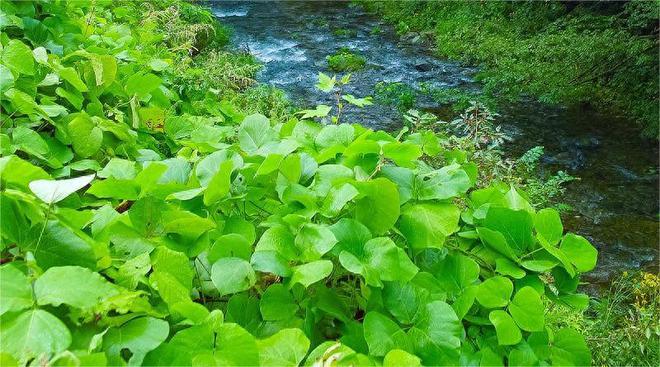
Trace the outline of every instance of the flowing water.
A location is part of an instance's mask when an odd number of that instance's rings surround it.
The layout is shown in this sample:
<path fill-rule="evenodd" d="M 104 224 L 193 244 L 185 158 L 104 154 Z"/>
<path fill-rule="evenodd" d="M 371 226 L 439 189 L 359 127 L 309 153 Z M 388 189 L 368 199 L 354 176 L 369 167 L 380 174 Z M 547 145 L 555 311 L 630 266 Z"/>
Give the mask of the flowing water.
<path fill-rule="evenodd" d="M 576 212 L 564 217 L 565 227 L 590 239 L 599 250 L 598 268 L 588 276 L 592 282 L 604 282 L 623 269 L 642 268 L 657 270 L 659 225 L 658 170 L 658 148 L 656 142 L 643 140 L 627 120 L 579 108 L 567 108 L 529 102 L 503 106 L 499 123 L 515 139 L 506 146 L 508 154 L 516 158 L 535 145 L 545 146 L 542 169 L 563 170 L 581 179 L 569 184 L 562 201 L 572 206 Z M 314 88 L 319 71 L 328 73 L 326 57 L 345 46 L 367 58 L 367 68 L 354 74 L 345 92 L 359 97 L 373 94 L 375 85 L 380 82 L 401 82 L 416 88 L 456 88 L 479 91 L 479 84 L 472 79 L 477 70 L 452 61 L 436 59 L 425 44 L 414 39 L 402 40 L 383 22 L 360 8 L 339 2 L 298 1 L 294 2 L 222 2 L 212 3 L 213 12 L 223 23 L 233 27 L 233 47 L 247 49 L 264 64 L 257 80 L 283 89 L 295 104 L 308 108 L 321 104 L 333 105 L 332 99 Z M 375 128 L 393 130 L 401 127 L 401 116 L 396 107 L 376 104 L 346 115 L 346 119 Z M 418 107 L 424 109 L 440 108 L 431 98 L 420 96 L 417 101 Z M 333 30 L 344 30 L 348 36 L 338 34 Z"/>

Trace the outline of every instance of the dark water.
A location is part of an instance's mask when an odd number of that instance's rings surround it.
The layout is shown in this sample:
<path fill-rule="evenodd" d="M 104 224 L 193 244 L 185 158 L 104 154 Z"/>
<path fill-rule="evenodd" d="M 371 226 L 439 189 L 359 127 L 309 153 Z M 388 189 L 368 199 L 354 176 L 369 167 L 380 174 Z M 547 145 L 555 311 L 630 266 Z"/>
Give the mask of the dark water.
<path fill-rule="evenodd" d="M 643 140 L 628 121 L 578 108 L 551 107 L 536 103 L 519 103 L 504 108 L 499 122 L 514 139 L 506 148 L 515 158 L 536 145 L 545 146 L 544 168 L 565 171 L 581 180 L 570 183 L 563 201 L 572 206 L 576 211 L 564 218 L 566 228 L 589 238 L 600 251 L 598 267 L 589 277 L 594 282 L 604 281 L 623 269 L 642 268 L 657 270 L 659 225 L 658 170 L 658 148 L 656 142 Z M 347 3 L 310 1 L 284 2 L 213 2 L 214 14 L 234 29 L 233 42 L 235 47 L 250 50 L 264 65 L 258 80 L 283 89 L 294 103 L 308 108 L 322 103 L 333 105 L 332 99 L 314 88 L 319 71 L 329 73 L 325 57 L 346 46 L 367 58 L 367 69 L 353 74 L 352 80 L 345 92 L 359 97 L 373 94 L 377 82 L 403 82 L 419 90 L 423 84 L 436 88 L 460 88 L 479 91 L 479 86 L 472 78 L 476 70 L 451 61 L 435 59 L 426 45 L 413 39 L 404 42 L 382 21 Z M 400 114 L 395 107 L 376 105 L 344 115 L 351 122 L 358 122 L 370 127 L 393 130 L 401 126 Z M 433 99 L 421 97 L 417 101 L 418 108 L 438 108 Z M 336 29 L 348 30 L 353 33 L 349 37 L 332 34 Z"/>

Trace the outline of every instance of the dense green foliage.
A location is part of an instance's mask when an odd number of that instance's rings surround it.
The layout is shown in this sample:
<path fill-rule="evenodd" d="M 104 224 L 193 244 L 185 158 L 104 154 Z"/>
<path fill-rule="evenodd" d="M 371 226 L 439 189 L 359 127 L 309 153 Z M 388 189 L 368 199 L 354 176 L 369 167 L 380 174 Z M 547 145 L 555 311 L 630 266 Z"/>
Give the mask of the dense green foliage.
<path fill-rule="evenodd" d="M 577 329 L 584 335 L 593 352 L 593 364 L 601 366 L 658 366 L 660 362 L 660 279 L 657 274 L 642 272 L 625 272 L 613 281 L 609 290 L 586 311 L 577 311 L 558 305 L 552 305 L 548 311 L 548 323 L 560 327 L 571 327 Z"/>
<path fill-rule="evenodd" d="M 366 106 L 371 100 L 341 93 L 350 78 L 321 75 L 317 88 L 337 95 L 337 105 L 302 111 L 290 117 L 278 91 L 251 86 L 256 66 L 249 56 L 229 54 L 217 48 L 226 40 L 225 31 L 201 8 L 182 2 L 3 2 L 1 45 L 2 115 L 0 174 L 1 194 L 0 347 L 2 365 L 22 364 L 85 365 L 311 365 L 321 363 L 341 365 L 588 365 L 592 355 L 579 331 L 546 322 L 546 303 L 584 310 L 590 298 L 577 292 L 580 275 L 594 268 L 598 252 L 584 237 L 564 232 L 557 210 L 533 208 L 523 192 L 511 186 L 483 182 L 470 153 L 456 148 L 413 116 L 409 125 L 396 136 L 341 122 L 341 108 Z M 483 113 L 465 115 L 466 125 L 472 127 Z M 317 123 L 328 116 L 333 125 Z"/>
<path fill-rule="evenodd" d="M 332 71 L 337 72 L 349 72 L 358 71 L 362 69 L 366 66 L 366 60 L 364 56 L 358 54 L 351 50 L 347 48 L 342 48 L 333 54 L 327 57 L 328 68 Z"/>
<path fill-rule="evenodd" d="M 658 21 L 660 6 L 659 1 L 597 2 L 522 1 L 518 2 L 474 1 L 451 2 L 429 1 L 387 1 L 368 0 L 360 2 L 378 12 L 395 25 L 400 33 L 419 32 L 430 35 L 434 40 L 435 50 L 439 55 L 483 66 L 478 76 L 484 83 L 486 90 L 499 96 L 516 98 L 522 94 L 531 95 L 544 102 L 589 103 L 599 108 L 622 113 L 642 123 L 648 136 L 657 136 L 659 116 L 658 57 Z"/>

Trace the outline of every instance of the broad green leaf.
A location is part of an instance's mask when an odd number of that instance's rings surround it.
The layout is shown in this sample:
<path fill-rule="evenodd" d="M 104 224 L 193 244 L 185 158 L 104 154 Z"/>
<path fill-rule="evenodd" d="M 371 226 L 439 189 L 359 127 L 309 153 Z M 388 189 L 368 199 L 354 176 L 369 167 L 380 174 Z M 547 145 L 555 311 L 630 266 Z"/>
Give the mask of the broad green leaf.
<path fill-rule="evenodd" d="M 336 77 L 334 76 L 331 78 L 327 75 L 321 72 L 319 72 L 318 77 L 318 82 L 316 85 L 317 88 L 322 91 L 327 93 L 331 91 L 334 87 L 336 82 Z"/>
<path fill-rule="evenodd" d="M 408 333 L 414 345 L 415 350 L 415 354 L 421 357 L 424 365 L 456 364 L 456 360 L 458 356 L 457 350 L 460 346 L 463 335 L 463 326 L 451 306 L 442 301 L 435 301 L 427 304 L 422 316 Z"/>
<path fill-rule="evenodd" d="M 460 215 L 460 210 L 452 204 L 436 203 L 425 203 L 423 204 L 412 205 L 404 207 L 399 220 L 399 229 L 405 237 L 410 247 L 417 250 L 429 247 L 442 248 L 446 237 L 458 230 L 458 223 Z"/>
<path fill-rule="evenodd" d="M 111 364 L 117 364 L 121 357 L 122 350 L 126 349 L 131 352 L 131 356 L 128 362 L 128 366 L 136 366 L 141 365 L 146 354 L 150 351 L 156 348 L 165 341 L 169 333 L 169 325 L 167 321 L 149 317 L 140 317 L 127 322 L 119 327 L 109 329 L 107 333 L 103 336 L 103 347 L 109 357 L 115 358 L 113 363 L 111 359 Z"/>
<path fill-rule="evenodd" d="M 227 323 L 220 326 L 216 332 L 217 337 L 215 341 L 216 349 L 214 355 L 218 366 L 255 366 L 259 365 L 260 357 L 257 342 L 252 335 L 238 325 Z"/>
<path fill-rule="evenodd" d="M 162 81 L 159 77 L 151 73 L 137 73 L 129 77 L 124 87 L 126 92 L 129 96 L 136 95 L 141 99 L 145 97 L 151 93 L 161 85 Z"/>
<path fill-rule="evenodd" d="M 591 365 L 591 353 L 584 339 L 580 333 L 570 328 L 565 328 L 560 330 L 554 335 L 554 339 L 551 351 L 551 358 L 553 365 L 570 366 L 587 366 Z"/>
<path fill-rule="evenodd" d="M 26 275 L 16 267 L 11 264 L 0 266 L 0 316 L 8 312 L 14 312 L 29 308 L 33 305 L 32 288 L 30 283 Z"/>
<path fill-rule="evenodd" d="M 295 302 L 291 293 L 281 284 L 273 284 L 267 288 L 261 297 L 260 304 L 260 310 L 264 320 L 273 321 L 290 319 L 296 313 L 299 307 Z"/>
<path fill-rule="evenodd" d="M 56 73 L 58 74 L 60 78 L 68 82 L 79 92 L 88 92 L 88 87 L 82 80 L 79 75 L 77 70 L 72 67 L 64 67 L 60 65 L 55 68 Z"/>
<path fill-rule="evenodd" d="M 218 171 L 211 180 L 204 194 L 203 200 L 204 204 L 208 206 L 216 203 L 228 195 L 231 187 L 231 175 L 233 168 L 233 163 L 230 159 L 222 163 Z"/>
<path fill-rule="evenodd" d="M 241 258 L 245 260 L 249 260 L 252 254 L 252 249 L 249 242 L 242 235 L 235 233 L 231 233 L 219 237 L 210 248 L 207 256 L 209 263 L 214 263 L 219 259 L 225 257 L 232 257 Z"/>
<path fill-rule="evenodd" d="M 312 284 L 317 282 L 325 278 L 331 274 L 333 267 L 332 261 L 326 260 L 318 260 L 309 263 L 293 267 L 290 283 L 292 287 L 295 283 L 299 283 L 308 288 Z"/>
<path fill-rule="evenodd" d="M 258 150 L 276 139 L 276 134 L 270 126 L 268 118 L 259 114 L 254 114 L 246 117 L 241 124 L 238 133 L 238 138 L 241 149 L 250 154 L 255 154 Z"/>
<path fill-rule="evenodd" d="M 65 324 L 49 312 L 39 309 L 33 309 L 8 317 L 3 317 L 2 329 L 0 327 L 0 348 L 3 352 L 11 354 L 15 358 L 25 363 L 34 358 L 44 357 L 47 359 L 67 349 L 71 343 L 72 339 L 69 331 Z"/>
<path fill-rule="evenodd" d="M 383 148 L 383 155 L 388 158 L 395 162 L 398 166 L 407 167 L 412 167 L 412 162 L 418 159 L 422 154 L 421 148 L 417 145 L 412 143 L 406 142 L 402 143 L 398 142 L 392 142 L 384 145 Z"/>
<path fill-rule="evenodd" d="M 268 338 L 256 341 L 259 353 L 259 359 L 262 366 L 298 366 L 305 357 L 309 348 L 310 344 L 309 340 L 303 332 L 299 329 L 283 329 Z"/>
<path fill-rule="evenodd" d="M 349 202 L 358 196 L 359 192 L 354 186 L 349 183 L 346 183 L 340 186 L 333 187 L 329 192 L 324 201 L 321 211 L 323 215 L 329 218 L 337 216 L 346 205 Z"/>
<path fill-rule="evenodd" d="M 391 314 L 400 322 L 404 324 L 411 324 L 423 308 L 429 297 L 429 291 L 417 286 L 411 282 L 389 282 L 385 284 L 382 295 L 384 305 Z"/>
<path fill-rule="evenodd" d="M 544 310 L 543 303 L 538 293 L 531 286 L 526 286 L 517 291 L 508 307 L 509 312 L 518 326 L 523 330 L 532 332 L 537 331 L 543 331 L 545 325 Z"/>
<path fill-rule="evenodd" d="M 64 226 L 57 221 L 51 220 L 46 224 L 41 237 L 37 237 L 34 243 L 30 246 L 30 250 L 34 253 L 37 263 L 43 270 L 54 266 L 76 265 L 92 269 L 96 269 L 96 255 L 90 243 L 81 238 L 68 228 Z"/>
<path fill-rule="evenodd" d="M 540 210 L 536 215 L 534 220 L 537 233 L 541 236 L 551 245 L 556 245 L 561 239 L 563 232 L 563 226 L 558 212 L 554 209 L 550 208 Z"/>
<path fill-rule="evenodd" d="M 2 51 L 2 61 L 4 65 L 18 73 L 28 75 L 34 75 L 34 57 L 30 48 L 22 42 L 16 39 L 10 39 Z"/>
<path fill-rule="evenodd" d="M 487 308 L 494 308 L 503 307 L 507 305 L 513 292 L 513 283 L 508 278 L 500 276 L 494 276 L 496 277 L 489 278 L 479 285 L 477 290 L 476 297 L 477 301 L 483 306 Z"/>
<path fill-rule="evenodd" d="M 221 295 L 231 294 L 243 291 L 252 287 L 256 281 L 256 275 L 250 263 L 240 258 L 227 257 L 220 259 L 213 264 L 211 271 L 211 279 Z"/>
<path fill-rule="evenodd" d="M 400 208 L 399 205 L 399 194 L 396 185 L 387 179 L 383 178 L 375 178 L 377 179 L 362 183 L 358 186 L 358 190 L 365 196 L 356 203 L 355 213 L 356 219 L 366 226 L 373 234 L 378 235 L 385 233 L 394 225 L 399 217 Z"/>
<path fill-rule="evenodd" d="M 85 115 L 79 115 L 68 124 L 67 129 L 68 133 L 71 138 L 74 151 L 82 158 L 86 158 L 95 154 L 101 147 L 103 139 L 103 131 L 93 123 L 89 117 Z"/>
<path fill-rule="evenodd" d="M 391 349 L 385 356 L 383 362 L 383 367 L 400 367 L 404 366 L 409 367 L 417 367 L 421 366 L 421 361 L 418 357 L 403 350 L 399 349 Z"/>
<path fill-rule="evenodd" d="M 466 172 L 457 163 L 432 172 L 423 176 L 416 176 L 414 185 L 415 189 L 414 196 L 419 200 L 445 200 L 456 196 L 467 191 L 472 186 L 472 182 Z"/>
<path fill-rule="evenodd" d="M 99 274 L 88 269 L 76 266 L 64 266 L 60 267 L 51 267 L 35 281 L 34 288 L 34 292 L 38 305 L 44 305 L 49 304 L 55 306 L 63 304 L 82 309 L 90 309 L 100 303 L 105 299 L 113 296 L 119 294 L 119 290 L 117 286 L 109 282 Z"/>
<path fill-rule="evenodd" d="M 532 235 L 533 223 L 532 217 L 527 211 L 521 210 L 514 210 L 506 208 L 492 207 L 488 211 L 487 215 L 483 223 L 483 226 L 503 234 L 509 247 L 513 250 L 515 254 L 519 256 L 525 253 L 527 249 L 531 247 L 534 242 L 533 233 Z"/>
<path fill-rule="evenodd" d="M 339 260 L 343 267 L 352 272 L 364 276 L 367 284 L 378 287 L 382 287 L 382 281 L 401 281 L 406 282 L 412 279 L 418 271 L 418 267 L 412 262 L 404 250 L 395 245 L 392 240 L 386 237 L 379 237 L 367 241 L 363 249 L 359 248 L 352 250 L 356 252 L 343 251 L 340 253 Z"/>
<path fill-rule="evenodd" d="M 458 294 L 467 287 L 475 283 L 478 278 L 480 269 L 479 265 L 473 259 L 461 254 L 453 252 L 446 255 L 444 259 L 442 260 L 430 270 L 438 280 L 439 285 L 448 292 Z"/>
<path fill-rule="evenodd" d="M 526 274 L 524 270 L 517 266 L 517 264 L 505 258 L 497 258 L 496 261 L 496 272 L 497 272 L 503 275 L 509 276 L 515 279 L 519 279 L 523 278 Z"/>
<path fill-rule="evenodd" d="M 499 345 L 513 345 L 517 344 L 521 341 L 522 337 L 520 330 L 508 313 L 502 310 L 494 310 L 489 313 L 489 319 L 495 328 Z"/>
<path fill-rule="evenodd" d="M 326 253 L 330 251 L 335 245 L 337 241 L 332 231 L 326 226 L 309 223 L 302 226 L 295 239 L 295 244 L 302 254 L 302 258 L 305 260 L 318 260 Z"/>
<path fill-rule="evenodd" d="M 0 64 L 0 93 L 3 93 L 14 86 L 15 79 L 11 71 L 7 66 Z"/>
<path fill-rule="evenodd" d="M 509 245 L 505 237 L 502 233 L 483 227 L 478 227 L 476 230 L 480 238 L 484 244 L 508 258 L 517 262 L 518 261 L 518 257 L 514 251 Z"/>
<path fill-rule="evenodd" d="M 407 335 L 396 323 L 380 313 L 373 311 L 366 314 L 364 321 L 364 333 L 366 341 L 369 347 L 369 354 L 373 356 L 383 356 L 393 349 L 400 349 L 409 350 L 410 347 Z"/>
<path fill-rule="evenodd" d="M 346 146 L 352 142 L 354 138 L 354 127 L 347 124 L 341 124 L 337 125 L 328 125 L 324 126 L 315 138 L 314 142 L 317 148 L 322 149 L 337 145 L 341 145 Z"/>
<path fill-rule="evenodd" d="M 86 186 L 94 179 L 95 175 L 92 174 L 71 179 L 55 180 L 36 180 L 29 183 L 29 188 L 39 199 L 48 204 L 56 203 L 64 199 L 73 193 Z"/>
<path fill-rule="evenodd" d="M 597 263 L 598 252 L 584 237 L 570 233 L 568 233 L 563 239 L 560 246 L 560 249 L 570 260 L 574 264 L 576 269 L 580 272 L 587 272 L 593 269 Z"/>
<path fill-rule="evenodd" d="M 46 142 L 36 131 L 24 126 L 19 126 L 14 128 L 12 134 L 12 142 L 17 149 L 40 158 L 45 159 L 49 152 L 49 148 Z"/>

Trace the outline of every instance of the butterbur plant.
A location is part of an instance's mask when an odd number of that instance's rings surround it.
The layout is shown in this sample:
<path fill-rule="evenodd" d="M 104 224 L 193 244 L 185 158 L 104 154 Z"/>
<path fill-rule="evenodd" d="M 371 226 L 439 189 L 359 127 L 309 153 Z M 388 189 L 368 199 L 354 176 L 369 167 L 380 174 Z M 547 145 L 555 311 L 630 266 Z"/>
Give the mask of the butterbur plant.
<path fill-rule="evenodd" d="M 222 366 L 369 365 L 589 365 L 592 358 L 582 336 L 572 328 L 552 329 L 545 322 L 544 300 L 584 309 L 590 299 L 577 291 L 580 275 L 594 268 L 598 252 L 584 237 L 564 232 L 558 213 L 552 209 L 535 210 L 514 187 L 488 186 L 477 190 L 475 165 L 443 148 L 427 129 L 397 136 L 345 123 L 322 125 L 306 112 L 280 123 L 259 114 L 242 116 L 223 104 L 220 116 L 207 116 L 189 108 L 182 112 L 172 108 L 162 118 L 162 128 L 154 129 L 143 123 L 150 109 L 175 97 L 156 73 L 125 75 L 134 61 L 85 54 L 68 46 L 63 52 L 74 52 L 79 63 L 59 65 L 69 59 L 39 48 L 27 29 L 2 38 L 3 79 L 15 84 L 3 92 L 2 144 L 11 147 L 0 159 L 1 239 L 0 291 L 0 359 L 3 365 L 218 365 Z M 63 93 L 38 84 L 58 72 Z M 49 31 L 54 40 L 73 40 L 60 32 L 74 32 L 74 25 Z M 93 52 L 107 52 L 100 37 L 84 40 Z M 110 18 L 117 10 L 97 4 L 96 13 Z M 114 107 L 128 118 L 111 120 L 106 112 Z M 54 14 L 68 3 L 44 3 Z M 30 10 L 9 7 L 13 13 L 28 17 Z M 29 80 L 34 89 L 17 89 Z"/>

